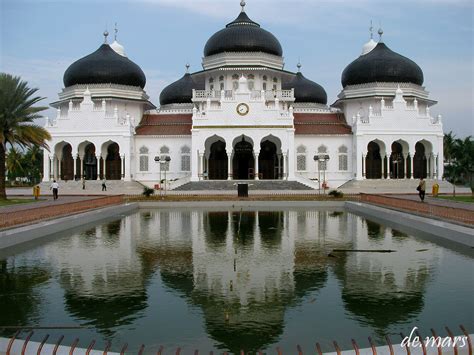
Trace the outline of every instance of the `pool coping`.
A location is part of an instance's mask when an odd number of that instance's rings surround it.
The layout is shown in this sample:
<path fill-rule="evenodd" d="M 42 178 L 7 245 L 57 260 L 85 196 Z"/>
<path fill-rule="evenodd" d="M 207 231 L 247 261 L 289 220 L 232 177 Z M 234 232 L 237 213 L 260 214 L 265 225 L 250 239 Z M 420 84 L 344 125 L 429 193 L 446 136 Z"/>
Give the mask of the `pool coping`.
<path fill-rule="evenodd" d="M 209 209 L 236 208 L 285 208 L 342 208 L 348 211 L 373 220 L 407 233 L 417 233 L 428 239 L 436 239 L 437 241 L 453 243 L 459 246 L 474 248 L 474 228 L 466 227 L 461 225 L 377 206 L 359 202 L 345 201 L 244 201 L 180 201 L 136 202 L 96 209 L 85 212 L 40 222 L 16 228 L 0 231 L 0 250 L 29 242 L 60 232 L 121 215 L 134 212 L 140 209 L 198 208 Z"/>

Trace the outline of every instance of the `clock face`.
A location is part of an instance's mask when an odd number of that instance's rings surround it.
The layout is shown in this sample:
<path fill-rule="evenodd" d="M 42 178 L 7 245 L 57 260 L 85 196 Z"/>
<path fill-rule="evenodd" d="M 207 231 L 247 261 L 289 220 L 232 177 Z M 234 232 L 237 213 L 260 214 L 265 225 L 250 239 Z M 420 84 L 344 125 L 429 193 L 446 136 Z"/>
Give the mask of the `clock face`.
<path fill-rule="evenodd" d="M 247 115 L 249 111 L 249 107 L 248 105 L 244 103 L 240 103 L 237 107 L 236 109 L 238 114 L 242 116 Z"/>

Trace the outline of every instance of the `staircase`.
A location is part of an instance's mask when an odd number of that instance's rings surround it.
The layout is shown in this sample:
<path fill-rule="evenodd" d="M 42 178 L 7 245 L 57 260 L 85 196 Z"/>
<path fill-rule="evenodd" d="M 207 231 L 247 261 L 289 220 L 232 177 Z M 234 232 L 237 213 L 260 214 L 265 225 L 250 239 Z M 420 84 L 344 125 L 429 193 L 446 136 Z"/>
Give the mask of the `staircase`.
<path fill-rule="evenodd" d="M 249 190 L 272 190 L 276 191 L 285 190 L 313 190 L 309 187 L 296 181 L 276 180 L 205 180 L 207 181 L 190 182 L 176 188 L 174 191 L 228 191 L 237 190 L 237 184 L 241 183 L 245 183 L 249 184 Z"/>
<path fill-rule="evenodd" d="M 417 193 L 416 188 L 420 180 L 416 179 L 367 179 L 365 180 L 351 180 L 338 187 L 338 189 L 346 193 L 356 193 L 360 192 L 365 193 Z M 452 192 L 452 186 L 449 182 L 430 179 L 426 179 L 426 192 L 430 194 L 434 183 L 438 183 L 440 187 L 439 192 L 442 193 L 448 193 Z"/>

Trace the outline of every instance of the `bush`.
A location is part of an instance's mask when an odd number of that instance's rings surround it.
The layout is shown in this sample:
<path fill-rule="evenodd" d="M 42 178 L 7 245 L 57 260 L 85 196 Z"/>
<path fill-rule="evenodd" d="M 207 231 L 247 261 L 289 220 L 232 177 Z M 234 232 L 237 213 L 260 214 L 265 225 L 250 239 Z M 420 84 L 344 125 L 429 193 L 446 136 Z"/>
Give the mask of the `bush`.
<path fill-rule="evenodd" d="M 329 196 L 332 196 L 336 198 L 342 198 L 344 194 L 343 193 L 343 192 L 335 190 L 333 190 L 328 193 Z"/>
<path fill-rule="evenodd" d="M 142 194 L 147 197 L 149 197 L 155 193 L 155 190 L 152 188 L 146 187 L 145 186 Z"/>

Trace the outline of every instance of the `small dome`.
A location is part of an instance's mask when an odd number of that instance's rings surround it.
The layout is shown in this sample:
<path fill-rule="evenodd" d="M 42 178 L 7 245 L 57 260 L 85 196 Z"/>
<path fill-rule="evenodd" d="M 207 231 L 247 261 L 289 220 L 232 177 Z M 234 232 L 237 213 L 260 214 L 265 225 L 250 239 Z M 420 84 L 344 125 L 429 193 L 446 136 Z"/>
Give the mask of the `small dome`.
<path fill-rule="evenodd" d="M 198 86 L 189 73 L 187 73 L 180 79 L 172 83 L 163 89 L 160 95 L 160 105 L 174 104 L 185 103 L 192 103 L 192 90 L 198 88 Z"/>
<path fill-rule="evenodd" d="M 283 88 L 285 90 L 289 90 L 294 89 L 295 103 L 317 103 L 327 105 L 327 94 L 322 86 L 304 77 L 302 73 L 298 72 L 292 80 L 284 85 Z"/>
<path fill-rule="evenodd" d="M 145 75 L 139 66 L 127 58 L 117 53 L 107 44 L 103 44 L 93 53 L 78 60 L 69 66 L 64 74 L 63 81 L 66 88 L 76 84 L 102 84 L 109 83 L 123 85 L 145 87 L 146 81 Z"/>
<path fill-rule="evenodd" d="M 376 82 L 389 82 L 402 83 L 400 82 L 413 83 L 419 85 L 423 85 L 423 73 L 420 67 L 413 61 L 389 49 L 384 43 L 379 42 L 373 50 L 366 54 L 362 55 L 347 66 L 343 71 L 341 79 L 342 86 L 353 85 Z"/>
<path fill-rule="evenodd" d="M 114 41 L 110 46 L 115 52 L 125 57 L 126 57 L 125 51 L 123 46 L 115 40 Z"/>
<path fill-rule="evenodd" d="M 364 55 L 368 53 L 374 49 L 376 47 L 377 43 L 371 38 L 368 42 L 363 45 L 362 51 L 361 55 Z"/>
<path fill-rule="evenodd" d="M 269 32 L 261 28 L 259 24 L 251 20 L 243 10 L 234 21 L 228 24 L 225 28 L 211 36 L 207 42 L 204 49 L 204 55 L 207 56 L 225 52 L 262 52 L 282 56 L 283 51 L 281 45 L 275 36 Z"/>

